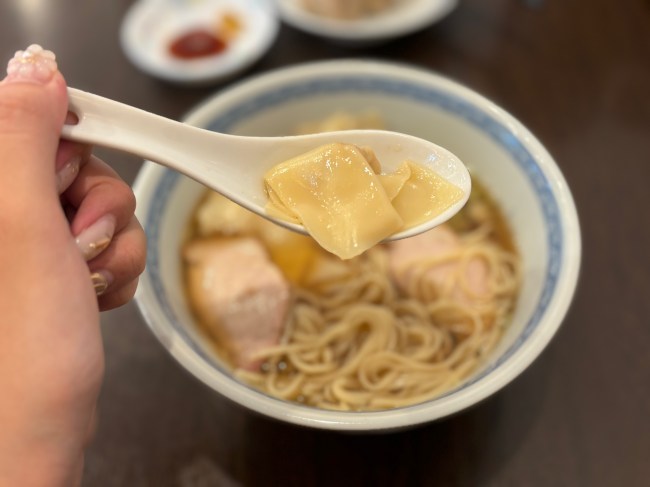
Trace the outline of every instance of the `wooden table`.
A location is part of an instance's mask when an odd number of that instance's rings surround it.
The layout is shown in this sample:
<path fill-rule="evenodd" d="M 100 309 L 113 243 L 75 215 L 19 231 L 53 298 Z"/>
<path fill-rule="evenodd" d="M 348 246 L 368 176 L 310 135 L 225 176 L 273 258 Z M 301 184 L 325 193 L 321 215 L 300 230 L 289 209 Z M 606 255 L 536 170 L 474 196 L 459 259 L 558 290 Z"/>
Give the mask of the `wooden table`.
<path fill-rule="evenodd" d="M 461 0 L 459 8 L 442 22 L 418 33 L 372 49 L 350 50 L 283 26 L 273 49 L 245 75 L 310 60 L 350 57 L 369 57 L 405 61 L 443 73 L 486 95 L 515 115 L 537 135 L 557 159 L 575 196 L 583 230 L 584 252 L 580 284 L 573 305 L 559 333 L 541 357 L 511 385 L 484 403 L 452 418 L 404 432 L 382 435 L 348 435 L 290 427 L 249 413 L 211 392 L 183 371 L 152 336 L 132 304 L 103 316 L 107 366 L 97 437 L 87 453 L 86 486 L 376 486 L 635 486 L 650 485 L 650 116 L 650 3 L 646 0 L 537 1 L 507 0 Z M 56 51 L 69 84 L 174 118 L 226 84 L 201 88 L 179 88 L 148 77 L 128 63 L 119 47 L 118 28 L 130 1 L 2 0 L 0 7 L 0 55 L 7 60 L 14 51 L 36 41 Z M 140 166 L 138 159 L 99 151 L 130 182 Z"/>

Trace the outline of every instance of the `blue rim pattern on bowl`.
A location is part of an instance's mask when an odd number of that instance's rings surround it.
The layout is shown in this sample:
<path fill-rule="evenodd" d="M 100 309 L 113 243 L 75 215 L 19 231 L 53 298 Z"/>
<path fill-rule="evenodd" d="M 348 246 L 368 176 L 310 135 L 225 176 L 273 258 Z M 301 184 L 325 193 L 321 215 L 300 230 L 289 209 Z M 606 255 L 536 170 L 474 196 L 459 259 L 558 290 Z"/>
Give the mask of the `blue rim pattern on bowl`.
<path fill-rule="evenodd" d="M 437 397 L 442 397 L 474 384 L 492 372 L 511 357 L 535 330 L 548 306 L 556 286 L 564 254 L 562 245 L 563 237 L 559 208 L 547 178 L 536 164 L 533 156 L 509 129 L 484 111 L 469 103 L 440 89 L 418 86 L 406 82 L 370 77 L 361 78 L 353 77 L 343 77 L 295 83 L 249 99 L 225 112 L 206 127 L 210 130 L 227 133 L 241 120 L 260 111 L 289 100 L 294 100 L 320 93 L 345 92 L 358 92 L 396 95 L 435 106 L 464 119 L 490 136 L 514 159 L 527 176 L 538 197 L 547 229 L 549 255 L 542 292 L 537 307 L 519 337 L 501 356 L 472 379 Z M 183 328 L 168 301 L 160 274 L 159 256 L 157 251 L 162 217 L 170 195 L 181 176 L 168 169 L 158 183 L 145 225 L 148 239 L 147 269 L 150 274 L 155 296 L 177 333 L 185 338 L 199 356 L 211 363 L 218 366 L 192 339 Z"/>

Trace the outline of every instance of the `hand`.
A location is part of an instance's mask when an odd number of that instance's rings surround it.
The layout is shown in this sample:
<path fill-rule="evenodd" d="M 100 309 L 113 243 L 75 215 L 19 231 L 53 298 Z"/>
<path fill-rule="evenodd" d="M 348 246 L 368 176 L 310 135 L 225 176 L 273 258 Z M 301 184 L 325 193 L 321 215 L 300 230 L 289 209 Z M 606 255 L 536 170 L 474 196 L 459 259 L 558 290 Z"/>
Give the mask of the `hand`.
<path fill-rule="evenodd" d="M 0 485 L 70 485 L 79 482 L 83 461 L 83 450 L 92 433 L 96 403 L 103 375 L 104 363 L 99 324 L 99 310 L 119 306 L 131 298 L 144 263 L 144 234 L 133 214 L 135 203 L 131 190 L 106 164 L 90 154 L 90 148 L 58 140 L 67 112 L 66 85 L 52 54 L 34 45 L 23 54 L 19 53 L 9 64 L 7 78 L 0 83 L 0 287 L 0 471 Z"/>
<path fill-rule="evenodd" d="M 57 181 L 61 195 L 61 202 L 70 222 L 70 229 L 81 254 L 87 262 L 100 310 L 107 310 L 123 305 L 133 297 L 139 276 L 144 267 L 144 232 L 134 215 L 135 197 L 130 187 L 105 163 L 90 153 L 90 147 L 61 140 L 58 147 L 57 159 L 59 168 Z M 68 178 L 74 178 L 68 187 Z"/>

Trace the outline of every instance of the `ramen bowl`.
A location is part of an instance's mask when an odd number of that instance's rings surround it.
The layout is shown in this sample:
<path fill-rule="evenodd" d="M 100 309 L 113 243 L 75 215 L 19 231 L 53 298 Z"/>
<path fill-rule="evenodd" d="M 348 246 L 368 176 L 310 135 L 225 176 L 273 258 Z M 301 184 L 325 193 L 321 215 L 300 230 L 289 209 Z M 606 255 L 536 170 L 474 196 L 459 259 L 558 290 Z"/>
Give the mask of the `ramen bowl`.
<path fill-rule="evenodd" d="M 501 207 L 523 262 L 522 286 L 511 321 L 499 343 L 478 369 L 456 387 L 427 402 L 381 411 L 355 412 L 324 410 L 271 397 L 235 379 L 197 325 L 190 310 L 184 290 L 181 251 L 190 216 L 204 190 L 197 182 L 146 161 L 134 185 L 138 203 L 137 215 L 148 233 L 147 266 L 136 295 L 137 304 L 150 329 L 179 364 L 214 391 L 249 409 L 284 422 L 323 429 L 355 431 L 384 431 L 410 427 L 452 415 L 496 393 L 526 369 L 540 354 L 559 328 L 573 297 L 579 270 L 581 250 L 579 223 L 571 193 L 554 159 L 523 125 L 491 101 L 453 81 L 428 71 L 397 64 L 357 60 L 312 63 L 278 70 L 242 82 L 205 101 L 187 116 L 186 122 L 211 130 L 236 134 L 273 136 L 290 134 L 300 122 L 323 119 L 337 111 L 352 113 L 372 110 L 384 119 L 388 130 L 401 131 L 433 141 L 458 155 Z M 254 161 L 232 161 L 241 164 Z"/>

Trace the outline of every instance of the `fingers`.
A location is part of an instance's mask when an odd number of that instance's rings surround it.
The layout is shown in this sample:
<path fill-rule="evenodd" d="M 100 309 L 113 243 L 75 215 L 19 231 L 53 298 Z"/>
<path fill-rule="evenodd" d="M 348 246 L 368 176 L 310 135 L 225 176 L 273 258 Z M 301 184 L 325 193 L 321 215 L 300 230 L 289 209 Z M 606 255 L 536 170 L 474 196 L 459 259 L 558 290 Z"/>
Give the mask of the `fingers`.
<path fill-rule="evenodd" d="M 88 261 L 98 254 L 93 246 L 99 244 L 106 239 L 111 239 L 114 234 L 120 231 L 130 222 L 135 210 L 135 197 L 130 187 L 106 164 L 95 156 L 91 155 L 87 163 L 82 165 L 78 175 L 63 194 L 65 201 L 77 210 L 71 224 L 72 234 L 76 237 L 81 250 Z"/>
<path fill-rule="evenodd" d="M 67 94 L 65 80 L 58 70 L 54 55 L 34 44 L 24 51 L 18 51 L 7 67 L 7 76 L 0 84 L 0 170 L 12 177 L 0 178 L 0 207 L 6 208 L 24 226 L 36 226 L 45 235 L 56 234 L 62 241 L 70 239 L 59 204 L 59 195 L 70 224 L 70 229 L 90 271 L 98 276 L 97 290 L 101 291 L 100 306 L 106 309 L 125 303 L 133 295 L 138 275 L 143 271 L 145 256 L 144 232 L 134 217 L 135 198 L 131 189 L 109 166 L 90 154 L 90 146 L 59 140 L 62 125 L 67 119 Z M 33 237 L 36 242 L 44 239 Z"/>
<path fill-rule="evenodd" d="M 137 279 L 113 292 L 98 297 L 98 303 L 100 311 L 107 311 L 122 306 L 130 301 L 134 296 L 137 286 L 138 281 Z"/>
<path fill-rule="evenodd" d="M 134 215 L 135 207 L 135 198 L 131 189 L 109 166 L 95 156 L 90 156 L 85 164 L 81 165 L 78 175 L 61 196 L 68 205 L 75 209 L 71 221 L 70 227 L 80 251 L 87 262 L 99 299 L 100 308 L 104 310 L 119 306 L 130 300 L 134 293 L 138 277 L 144 269 L 146 246 L 144 232 Z M 80 146 L 64 150 L 79 150 Z"/>
<path fill-rule="evenodd" d="M 0 83 L 0 171 L 3 165 L 10 165 L 4 173 L 10 172 L 13 177 L 0 180 L 0 188 L 9 186 L 23 194 L 38 194 L 42 197 L 34 200 L 34 204 L 49 204 L 51 200 L 43 201 L 46 195 L 56 197 L 54 181 L 54 170 L 52 166 L 57 148 L 60 131 L 67 111 L 67 96 L 65 82 L 58 70 L 52 53 L 37 46 L 31 46 L 25 51 L 18 51 L 7 67 L 8 76 Z"/>
<path fill-rule="evenodd" d="M 57 194 L 60 194 L 67 190 L 80 172 L 82 166 L 89 160 L 91 153 L 91 147 L 87 145 L 64 140 L 60 140 L 55 160 L 56 180 Z"/>
<path fill-rule="evenodd" d="M 139 275 L 143 272 L 145 263 L 145 251 L 146 245 L 144 232 L 136 218 L 132 217 L 128 225 L 113 237 L 111 244 L 88 264 L 91 274 L 101 274 L 106 281 L 100 288 L 95 287 L 99 292 L 98 303 L 102 311 L 123 305 L 131 299 L 135 292 Z"/>

